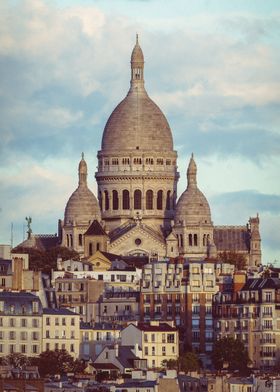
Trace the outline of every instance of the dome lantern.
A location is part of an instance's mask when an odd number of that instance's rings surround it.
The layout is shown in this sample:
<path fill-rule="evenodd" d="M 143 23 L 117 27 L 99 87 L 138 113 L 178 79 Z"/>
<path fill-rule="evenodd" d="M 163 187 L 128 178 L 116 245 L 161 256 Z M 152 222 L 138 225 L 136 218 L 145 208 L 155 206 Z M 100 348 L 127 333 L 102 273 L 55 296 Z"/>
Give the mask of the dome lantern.
<path fill-rule="evenodd" d="M 133 49 L 131 56 L 131 88 L 135 87 L 136 86 L 144 86 L 144 56 L 141 48 L 138 41 L 138 34 L 136 34 L 136 43 Z"/>
<path fill-rule="evenodd" d="M 188 189 L 190 187 L 196 187 L 197 185 L 197 167 L 195 162 L 194 159 L 193 152 L 191 156 L 191 157 L 187 171 L 187 181 L 188 181 L 187 185 Z"/>
<path fill-rule="evenodd" d="M 87 165 L 85 160 L 84 159 L 84 154 L 82 151 L 82 158 L 79 164 L 78 170 L 79 178 L 79 186 L 87 186 Z"/>

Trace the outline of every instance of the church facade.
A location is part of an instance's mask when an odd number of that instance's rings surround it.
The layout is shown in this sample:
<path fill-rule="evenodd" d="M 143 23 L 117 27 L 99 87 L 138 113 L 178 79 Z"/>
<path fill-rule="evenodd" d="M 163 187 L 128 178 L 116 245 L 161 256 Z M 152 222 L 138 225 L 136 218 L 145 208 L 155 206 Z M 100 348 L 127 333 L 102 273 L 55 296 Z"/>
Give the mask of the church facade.
<path fill-rule="evenodd" d="M 174 149 L 171 129 L 166 118 L 158 106 L 151 100 L 146 91 L 144 83 L 144 56 L 137 39 L 131 57 L 131 73 L 130 88 L 127 95 L 113 111 L 105 126 L 102 139 L 101 148 L 98 152 L 98 168 L 95 176 L 98 188 L 97 198 L 89 189 L 87 182 L 87 165 L 83 155 L 78 167 L 79 185 L 67 202 L 63 221 L 60 221 L 61 244 L 77 251 L 83 256 L 87 257 L 99 250 L 121 255 L 147 256 L 152 259 L 182 256 L 191 260 L 215 259 L 218 252 L 231 251 L 244 254 L 250 267 L 261 264 L 261 242 L 258 217 L 250 218 L 248 224 L 241 226 L 214 226 L 208 201 L 199 188 L 197 182 L 197 166 L 192 154 L 187 171 L 187 187 L 177 201 L 177 184 L 179 177 L 177 169 L 177 153 Z"/>

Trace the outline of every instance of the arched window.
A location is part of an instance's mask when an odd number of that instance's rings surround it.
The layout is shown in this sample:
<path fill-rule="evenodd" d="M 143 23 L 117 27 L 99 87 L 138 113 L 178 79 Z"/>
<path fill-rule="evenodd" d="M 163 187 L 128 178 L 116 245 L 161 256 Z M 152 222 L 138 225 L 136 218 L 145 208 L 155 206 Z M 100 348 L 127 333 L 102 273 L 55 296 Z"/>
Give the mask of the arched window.
<path fill-rule="evenodd" d="M 167 193 L 166 204 L 166 209 L 169 210 L 171 209 L 171 192 L 170 189 Z"/>
<path fill-rule="evenodd" d="M 157 193 L 157 208 L 158 210 L 162 210 L 163 208 L 163 191 L 161 190 L 160 189 Z"/>
<path fill-rule="evenodd" d="M 206 234 L 204 234 L 203 237 L 203 246 L 206 246 L 207 244 L 206 238 Z"/>
<path fill-rule="evenodd" d="M 113 198 L 113 210 L 118 210 L 119 206 L 119 202 L 118 193 L 116 190 L 113 190 L 112 194 Z"/>
<path fill-rule="evenodd" d="M 180 234 L 180 246 L 183 247 L 184 245 L 183 236 L 184 235 Z"/>
<path fill-rule="evenodd" d="M 192 234 L 189 234 L 188 238 L 189 240 L 189 246 L 192 246 L 193 244 L 192 238 Z"/>
<path fill-rule="evenodd" d="M 146 209 L 148 210 L 152 210 L 153 208 L 153 192 L 152 190 L 148 190 L 146 193 Z"/>
<path fill-rule="evenodd" d="M 105 205 L 105 210 L 109 210 L 109 195 L 107 190 L 104 191 Z"/>
<path fill-rule="evenodd" d="M 79 246 L 82 246 L 83 244 L 83 235 L 81 234 L 79 234 L 78 238 Z"/>
<path fill-rule="evenodd" d="M 99 202 L 101 212 L 102 210 L 102 206 L 103 208 L 102 203 L 102 194 L 103 193 L 99 192 Z"/>
<path fill-rule="evenodd" d="M 73 247 L 73 237 L 71 233 L 70 236 L 70 247 Z"/>
<path fill-rule="evenodd" d="M 194 246 L 197 246 L 198 245 L 198 241 L 197 234 L 194 234 Z"/>
<path fill-rule="evenodd" d="M 134 209 L 141 209 L 142 207 L 142 194 L 140 190 L 135 190 L 134 193 Z"/>
<path fill-rule="evenodd" d="M 128 210 L 130 209 L 130 205 L 129 192 L 128 190 L 123 190 L 122 197 L 123 210 Z"/>
<path fill-rule="evenodd" d="M 96 245 L 96 249 L 97 251 L 100 250 L 100 243 L 97 243 Z"/>
<path fill-rule="evenodd" d="M 69 242 L 69 236 L 67 233 L 66 237 L 67 243 L 67 247 L 71 246 L 70 245 Z"/>
<path fill-rule="evenodd" d="M 89 244 L 89 255 L 91 256 L 93 253 L 93 247 L 91 241 Z"/>
<path fill-rule="evenodd" d="M 210 242 L 210 236 L 211 235 L 207 234 L 207 246 Z"/>
<path fill-rule="evenodd" d="M 176 208 L 176 193 L 174 190 L 173 195 L 173 201 L 172 199 L 173 203 L 173 210 L 177 209 Z"/>

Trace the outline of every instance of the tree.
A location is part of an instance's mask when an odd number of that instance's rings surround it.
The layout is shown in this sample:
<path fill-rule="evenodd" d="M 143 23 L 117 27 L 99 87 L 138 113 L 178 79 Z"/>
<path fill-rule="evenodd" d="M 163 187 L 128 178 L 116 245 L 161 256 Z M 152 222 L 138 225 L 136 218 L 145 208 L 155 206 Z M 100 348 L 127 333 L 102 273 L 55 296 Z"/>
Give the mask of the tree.
<path fill-rule="evenodd" d="M 74 260 L 79 260 L 79 254 L 75 251 L 61 246 L 57 246 L 46 250 L 40 250 L 32 248 L 17 247 L 13 249 L 12 253 L 20 253 L 29 254 L 29 270 L 42 270 L 43 272 L 50 273 L 52 269 L 56 269 L 57 263 L 57 258 L 59 257 L 63 260 L 73 259 Z"/>
<path fill-rule="evenodd" d="M 201 367 L 201 364 L 199 359 L 196 353 L 190 351 L 182 354 L 179 358 L 179 366 L 180 370 L 186 373 L 192 371 L 199 371 Z"/>
<path fill-rule="evenodd" d="M 244 255 L 233 251 L 226 251 L 219 253 L 218 256 L 219 261 L 226 263 L 233 264 L 237 270 L 242 270 L 246 268 L 246 263 L 247 265 L 246 259 Z"/>
<path fill-rule="evenodd" d="M 69 372 L 74 373 L 83 372 L 86 366 L 84 362 L 77 359 L 75 361 L 73 358 L 66 350 L 60 349 L 62 350 L 54 350 L 56 351 L 49 350 L 42 352 L 37 359 L 37 365 L 41 376 L 69 373 Z"/>
<path fill-rule="evenodd" d="M 178 361 L 174 359 L 170 359 L 168 360 L 166 359 L 162 361 L 162 366 L 168 369 L 177 369 L 178 367 Z"/>
<path fill-rule="evenodd" d="M 250 361 L 247 350 L 246 350 L 242 341 L 231 337 L 225 337 L 221 339 L 216 341 L 215 341 L 212 354 L 212 360 L 215 367 L 218 370 L 222 369 L 226 363 L 228 370 L 238 370 L 243 373 L 247 371 L 247 367 Z"/>
<path fill-rule="evenodd" d="M 10 365 L 15 368 L 24 368 L 25 366 L 29 366 L 31 363 L 29 358 L 23 354 L 19 353 L 12 353 L 7 356 L 3 357 L 0 358 L 0 364 L 3 365 Z"/>

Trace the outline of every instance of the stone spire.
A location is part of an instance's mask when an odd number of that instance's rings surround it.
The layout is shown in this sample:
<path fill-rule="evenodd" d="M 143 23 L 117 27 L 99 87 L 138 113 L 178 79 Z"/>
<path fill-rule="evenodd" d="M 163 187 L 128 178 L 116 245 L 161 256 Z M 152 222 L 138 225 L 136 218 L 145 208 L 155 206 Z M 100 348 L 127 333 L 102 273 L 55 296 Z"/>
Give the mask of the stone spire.
<path fill-rule="evenodd" d="M 82 151 L 82 158 L 79 164 L 78 170 L 79 178 L 79 187 L 83 186 L 86 187 L 87 187 L 87 165 L 85 160 L 84 159 L 84 154 Z"/>
<path fill-rule="evenodd" d="M 131 56 L 131 88 L 136 87 L 143 87 L 144 85 L 144 58 L 143 53 L 138 41 L 138 34 L 136 34 L 136 43 L 133 49 Z"/>
<path fill-rule="evenodd" d="M 193 152 L 191 156 L 191 157 L 187 171 L 187 179 L 188 183 L 187 188 L 193 187 L 197 187 L 197 177 L 196 179 L 197 173 L 197 167 L 195 162 L 194 159 Z"/>

